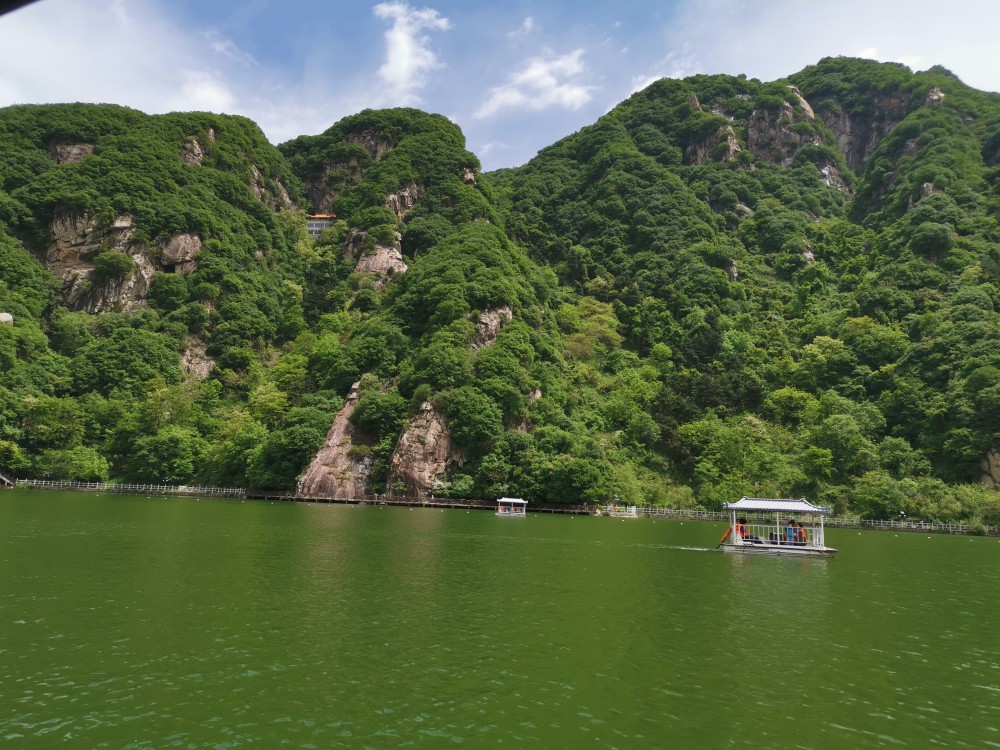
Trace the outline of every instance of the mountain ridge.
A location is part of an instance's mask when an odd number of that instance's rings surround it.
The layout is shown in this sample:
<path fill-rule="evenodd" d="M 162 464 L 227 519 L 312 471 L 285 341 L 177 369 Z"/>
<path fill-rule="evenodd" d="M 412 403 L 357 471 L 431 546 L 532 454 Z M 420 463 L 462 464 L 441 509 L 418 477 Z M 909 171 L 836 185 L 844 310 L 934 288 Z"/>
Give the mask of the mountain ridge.
<path fill-rule="evenodd" d="M 537 502 L 639 502 L 710 507 L 743 494 L 803 495 L 871 517 L 996 518 L 1000 359 L 989 344 L 1000 332 L 1000 232 L 997 228 L 1000 96 L 974 91 L 941 67 L 916 74 L 899 65 L 831 57 L 777 82 L 717 75 L 658 81 L 520 167 L 484 173 L 457 126 L 440 116 L 409 109 L 364 111 L 322 132 L 270 147 L 249 120 L 199 114 L 156 116 L 94 105 L 0 110 L 0 250 L 0 309 L 12 311 L 15 325 L 0 327 L 0 468 L 38 476 L 156 478 L 295 488 L 333 495 L 342 490 L 449 496 L 523 495 Z M 314 242 L 305 235 L 303 205 L 338 215 L 338 222 Z M 63 275 L 62 295 L 37 259 Z"/>

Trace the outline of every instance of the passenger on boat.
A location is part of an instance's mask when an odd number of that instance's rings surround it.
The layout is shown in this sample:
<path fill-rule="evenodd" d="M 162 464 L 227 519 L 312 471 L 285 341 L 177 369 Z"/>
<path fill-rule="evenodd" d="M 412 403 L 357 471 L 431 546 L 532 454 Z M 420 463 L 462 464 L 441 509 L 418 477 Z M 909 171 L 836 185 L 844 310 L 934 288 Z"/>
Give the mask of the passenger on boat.
<path fill-rule="evenodd" d="M 797 546 L 805 546 L 808 540 L 806 531 L 802 525 L 801 522 L 797 522 L 797 526 L 794 544 Z"/>
<path fill-rule="evenodd" d="M 737 531 L 742 539 L 756 544 L 762 542 L 756 535 L 750 534 L 747 525 L 747 518 L 739 518 L 736 527 Z"/>
<path fill-rule="evenodd" d="M 793 519 L 789 519 L 786 525 L 784 537 L 784 544 L 791 545 L 795 543 L 797 535 L 797 531 L 796 521 Z"/>

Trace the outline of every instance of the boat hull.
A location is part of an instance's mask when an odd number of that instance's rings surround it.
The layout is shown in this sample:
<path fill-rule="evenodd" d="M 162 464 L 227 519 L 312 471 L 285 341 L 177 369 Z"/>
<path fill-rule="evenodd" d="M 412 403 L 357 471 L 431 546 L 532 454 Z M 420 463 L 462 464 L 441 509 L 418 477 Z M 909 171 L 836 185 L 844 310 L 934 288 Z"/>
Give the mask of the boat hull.
<path fill-rule="evenodd" d="M 720 546 L 723 551 L 739 554 L 785 556 L 829 557 L 837 554 L 838 549 L 827 547 L 761 544 L 750 544 L 734 545 L 725 543 Z"/>

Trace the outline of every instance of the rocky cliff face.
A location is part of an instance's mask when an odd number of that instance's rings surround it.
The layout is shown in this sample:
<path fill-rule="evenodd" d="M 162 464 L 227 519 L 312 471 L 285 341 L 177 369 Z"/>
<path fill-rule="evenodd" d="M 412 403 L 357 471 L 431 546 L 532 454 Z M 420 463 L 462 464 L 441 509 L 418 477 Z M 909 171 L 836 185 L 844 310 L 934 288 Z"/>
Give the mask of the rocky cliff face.
<path fill-rule="evenodd" d="M 195 235 L 185 233 L 173 237 L 163 246 L 160 259 L 164 270 L 186 276 L 197 268 L 197 257 L 202 248 L 202 240 Z"/>
<path fill-rule="evenodd" d="M 389 487 L 405 486 L 401 494 L 422 499 L 430 496 L 438 483 L 445 479 L 449 469 L 462 463 L 462 456 L 453 451 L 451 437 L 444 416 L 435 410 L 431 402 L 424 402 L 417 414 L 408 424 L 398 442 L 391 459 L 388 482 Z"/>
<path fill-rule="evenodd" d="M 396 446 L 391 461 L 388 482 L 388 486 L 405 486 L 404 494 L 411 497 L 424 498 L 429 497 L 448 474 L 464 463 L 464 457 L 459 447 L 453 444 L 446 418 L 428 401 L 422 404 L 418 413 L 407 425 Z M 470 345 L 475 350 L 492 345 L 502 329 L 512 318 L 511 307 L 505 306 L 482 312 L 476 319 L 477 330 Z"/>
<path fill-rule="evenodd" d="M 373 130 L 365 130 L 360 132 L 350 133 L 345 136 L 345 141 L 359 145 L 366 149 L 371 155 L 373 160 L 377 162 L 389 151 L 393 148 L 392 142 L 377 131 Z"/>
<path fill-rule="evenodd" d="M 512 310 L 509 305 L 485 311 L 478 316 L 475 322 L 477 327 L 471 346 L 474 351 L 492 345 L 504 326 L 512 320 Z"/>
<path fill-rule="evenodd" d="M 280 179 L 272 180 L 270 185 L 256 165 L 251 165 L 251 172 L 252 176 L 249 187 L 255 198 L 266 205 L 271 211 L 276 212 L 283 210 L 297 210 L 297 206 L 291 199 L 287 189 Z"/>
<path fill-rule="evenodd" d="M 796 154 L 804 145 L 820 145 L 821 141 L 812 131 L 806 132 L 794 126 L 801 122 L 811 122 L 812 109 L 803 107 L 801 117 L 791 104 L 785 101 L 779 109 L 759 108 L 754 110 L 748 122 L 747 144 L 750 151 L 757 159 L 790 167 Z"/>
<path fill-rule="evenodd" d="M 981 483 L 994 488 L 1000 488 L 1000 450 L 996 449 L 992 449 L 987 453 L 982 462 L 982 474 L 980 479 Z"/>
<path fill-rule="evenodd" d="M 133 243 L 134 227 L 132 217 L 127 215 L 118 216 L 109 227 L 96 217 L 85 213 L 57 211 L 50 227 L 51 239 L 43 257 L 44 266 L 63 284 L 63 295 L 69 307 L 94 313 L 116 310 L 129 310 L 140 304 L 144 299 L 155 268 L 146 255 L 144 248 Z M 135 262 L 135 270 L 123 279 L 100 284 L 95 279 L 94 258 L 104 250 L 113 250 L 128 254 Z"/>
<path fill-rule="evenodd" d="M 742 149 L 739 144 L 737 137 L 731 125 L 722 125 L 715 134 L 703 140 L 688 145 L 685 150 L 685 159 L 687 164 L 700 165 L 715 161 L 729 162 L 734 160 Z"/>
<path fill-rule="evenodd" d="M 352 455 L 354 444 L 354 427 L 350 420 L 360 398 L 359 383 L 354 383 L 344 405 L 334 420 L 323 447 L 309 465 L 303 474 L 299 489 L 300 493 L 307 496 L 345 498 L 358 498 L 367 495 L 371 463 L 371 457 L 356 457 Z"/>
<path fill-rule="evenodd" d="M 63 285 L 63 295 L 68 308 L 95 313 L 117 311 L 130 311 L 144 305 L 153 274 L 162 271 L 186 274 L 195 270 L 202 243 L 199 237 L 189 234 L 178 235 L 165 242 L 162 247 L 152 247 L 133 241 L 135 229 L 131 215 L 119 215 L 109 226 L 86 212 L 57 211 L 50 227 L 50 242 L 42 257 L 44 265 Z M 98 254 L 108 250 L 121 252 L 131 256 L 135 269 L 122 279 L 103 282 L 96 278 L 94 260 Z"/>
<path fill-rule="evenodd" d="M 51 146 L 49 150 L 50 156 L 57 164 L 68 164 L 81 162 L 94 151 L 95 145 L 88 143 L 81 143 L 79 144 L 55 144 Z"/>
<path fill-rule="evenodd" d="M 195 337 L 187 337 L 184 342 L 184 347 L 182 351 L 182 369 L 187 379 L 197 381 L 204 380 L 210 373 L 215 364 L 215 360 L 207 355 L 205 344 L 199 339 Z"/>
<path fill-rule="evenodd" d="M 909 100 L 905 95 L 897 93 L 878 94 L 872 101 L 872 113 L 866 116 L 852 115 L 845 110 L 841 102 L 834 98 L 823 99 L 815 104 L 819 117 L 834 134 L 837 146 L 847 164 L 855 173 L 860 174 L 868 160 L 874 152 L 882 138 L 905 118 L 910 109 Z"/>
<path fill-rule="evenodd" d="M 397 275 L 404 273 L 408 267 L 403 258 L 401 250 L 401 234 L 396 231 L 394 243 L 390 245 L 376 244 L 373 249 L 366 252 L 361 251 L 367 233 L 355 229 L 350 232 L 343 248 L 344 258 L 352 258 L 361 253 L 354 270 L 358 273 L 369 273 L 377 276 L 375 284 L 376 291 L 380 289 Z"/>
<path fill-rule="evenodd" d="M 384 205 L 392 210 L 399 220 L 403 220 L 419 199 L 422 191 L 416 184 L 411 184 L 396 193 L 390 193 L 386 198 Z"/>

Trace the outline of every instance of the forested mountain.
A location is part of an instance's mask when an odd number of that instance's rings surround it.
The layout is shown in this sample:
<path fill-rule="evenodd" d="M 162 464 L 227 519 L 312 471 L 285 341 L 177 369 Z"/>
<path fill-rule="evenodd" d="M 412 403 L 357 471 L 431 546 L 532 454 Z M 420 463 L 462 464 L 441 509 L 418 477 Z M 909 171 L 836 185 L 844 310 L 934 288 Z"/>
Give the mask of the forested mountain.
<path fill-rule="evenodd" d="M 940 67 L 916 75 L 903 66 L 837 57 L 775 83 L 719 75 L 659 81 L 519 168 L 483 175 L 460 130 L 446 118 L 408 109 L 367 111 L 275 148 L 244 118 L 195 113 L 152 116 L 104 105 L 21 106 L 0 110 L 0 309 L 14 321 L 0 324 L 0 471 L 20 476 L 241 484 L 331 495 L 382 493 L 478 497 L 519 494 L 536 503 L 627 502 L 711 507 L 743 495 L 801 496 L 869 516 L 1000 522 L 1000 96 L 972 90 Z M 305 232 L 306 211 L 336 214 L 337 222 L 314 241 Z"/>

